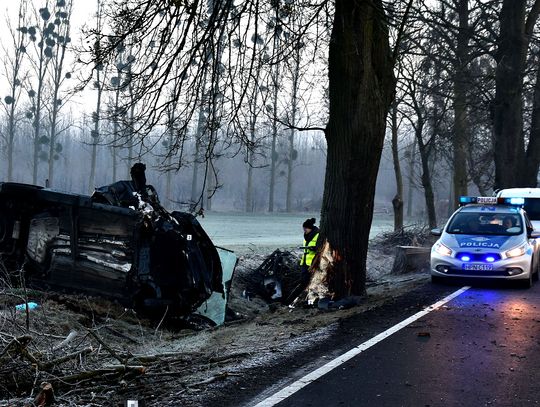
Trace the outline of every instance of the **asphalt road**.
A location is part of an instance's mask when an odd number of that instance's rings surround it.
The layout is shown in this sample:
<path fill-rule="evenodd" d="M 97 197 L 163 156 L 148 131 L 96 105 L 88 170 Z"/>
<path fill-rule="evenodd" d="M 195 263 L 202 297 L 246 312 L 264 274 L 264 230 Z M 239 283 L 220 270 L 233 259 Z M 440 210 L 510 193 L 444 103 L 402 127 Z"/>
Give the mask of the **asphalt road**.
<path fill-rule="evenodd" d="M 529 290 L 504 287 L 472 287 L 440 308 L 431 312 L 356 356 L 275 405 L 280 407 L 291 406 L 452 406 L 529 406 L 540 405 L 540 282 Z M 447 293 L 461 288 L 456 286 L 447 291 L 440 289 L 441 299 Z M 267 392 L 249 405 L 253 405 L 269 396 Z M 350 343 L 350 348 L 356 347 L 359 343 Z M 430 296 L 437 292 L 437 288 L 430 291 Z"/>

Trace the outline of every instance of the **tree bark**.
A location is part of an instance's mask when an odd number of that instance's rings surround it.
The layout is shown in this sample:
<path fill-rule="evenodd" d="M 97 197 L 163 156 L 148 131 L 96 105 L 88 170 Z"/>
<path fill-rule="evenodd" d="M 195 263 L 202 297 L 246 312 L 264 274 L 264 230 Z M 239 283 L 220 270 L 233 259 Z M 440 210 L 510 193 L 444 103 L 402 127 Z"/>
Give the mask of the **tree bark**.
<path fill-rule="evenodd" d="M 329 53 L 329 121 L 326 128 L 328 150 L 321 223 L 321 243 L 332 260 L 328 262 L 314 261 L 315 274 L 325 274 L 330 296 L 336 298 L 351 295 L 363 295 L 365 291 L 366 263 L 368 243 L 372 219 L 376 179 L 384 140 L 386 117 L 395 89 L 395 80 L 384 11 L 380 0 L 335 0 L 335 16 L 331 37 Z M 308 296 L 308 302 L 314 300 Z"/>
<path fill-rule="evenodd" d="M 430 228 L 435 228 L 437 224 L 436 214 L 434 202 L 434 194 L 432 185 L 431 180 L 431 173 L 429 169 L 429 158 L 427 152 L 425 151 L 425 147 L 423 148 L 419 146 L 419 150 L 421 158 L 422 166 L 422 171 L 421 180 L 424 191 L 424 193 L 428 222 Z"/>
<path fill-rule="evenodd" d="M 533 105 L 531 126 L 526 154 L 526 158 L 524 164 L 524 169 L 523 180 L 524 186 L 533 187 L 537 187 L 538 183 L 538 174 L 540 163 L 540 68 L 538 68 L 536 74 L 536 80 L 534 90 Z"/>
<path fill-rule="evenodd" d="M 504 0 L 500 15 L 500 33 L 497 44 L 496 94 L 494 104 L 494 147 L 495 169 L 495 189 L 522 185 L 521 171 L 522 163 L 525 161 L 523 131 L 522 102 L 523 90 L 523 76 L 528 45 L 525 30 L 525 16 L 526 0 Z"/>
<path fill-rule="evenodd" d="M 115 91 L 115 99 L 113 119 L 113 138 L 112 143 L 110 147 L 112 158 L 112 182 L 116 182 L 118 177 L 117 151 L 117 144 L 119 140 L 120 136 L 119 129 L 119 116 L 118 118 L 119 110 L 119 106 L 120 90 L 118 87 Z M 118 77 L 120 77 L 120 73 L 118 70 Z"/>
<path fill-rule="evenodd" d="M 272 134 L 270 177 L 269 188 L 269 203 L 268 210 L 271 214 L 274 210 L 275 188 L 277 168 L 279 158 L 277 153 L 278 123 L 278 103 L 280 76 L 280 63 L 278 60 L 275 64 L 272 74 L 273 95 L 272 118 Z M 280 42 L 278 33 L 279 23 L 279 2 L 275 2 L 275 11 L 276 23 L 274 28 L 273 43 L 273 50 L 275 56 L 279 51 Z"/>
<path fill-rule="evenodd" d="M 35 109 L 33 123 L 34 130 L 33 141 L 33 156 L 32 179 L 32 183 L 36 186 L 38 179 L 39 159 L 40 147 L 40 133 L 42 129 L 41 117 L 42 109 L 44 108 L 42 99 L 45 83 L 45 78 L 49 61 L 44 54 L 45 47 L 41 46 L 39 49 L 36 75 L 37 73 L 37 90 L 35 100 L 31 102 Z M 44 21 L 41 31 L 41 41 L 45 41 L 43 34 L 47 23 Z"/>
<path fill-rule="evenodd" d="M 414 189 L 415 189 L 414 182 L 414 170 L 416 150 L 416 137 L 412 142 L 410 148 L 408 163 L 409 167 L 408 176 L 408 185 L 407 208 L 407 216 L 410 220 L 413 214 L 413 205 Z"/>
<path fill-rule="evenodd" d="M 10 64 L 6 64 L 6 72 L 10 86 L 10 94 L 12 102 L 6 110 L 8 123 L 7 126 L 7 182 L 13 181 L 13 170 L 16 132 L 17 122 L 16 117 L 19 98 L 21 92 L 16 88 L 20 88 L 21 68 L 24 56 L 23 50 L 25 38 L 24 34 L 19 30 L 12 30 L 12 37 L 14 48 L 13 53 L 13 57 Z M 19 5 L 19 10 L 18 27 L 26 26 L 27 1 L 22 1 Z"/>
<path fill-rule="evenodd" d="M 394 230 L 396 231 L 403 228 L 403 182 L 399 158 L 398 141 L 398 125 L 397 121 L 398 103 L 395 99 L 391 109 L 391 119 L 392 143 L 391 141 L 392 148 L 393 164 L 396 183 L 396 194 L 392 201 L 394 213 Z"/>
<path fill-rule="evenodd" d="M 454 132 L 452 141 L 453 145 L 453 158 L 454 170 L 453 174 L 454 200 L 454 208 L 458 207 L 458 201 L 460 196 L 465 196 L 468 194 L 467 179 L 467 149 L 469 144 L 467 110 L 467 66 L 469 59 L 469 26 L 468 21 L 469 15 L 468 0 L 459 0 L 457 5 L 459 21 L 456 49 L 456 58 L 454 66 L 455 71 L 454 80 Z"/>
<path fill-rule="evenodd" d="M 95 183 L 95 179 L 97 162 L 97 147 L 100 135 L 100 123 L 101 109 L 102 87 L 100 71 L 97 69 L 97 81 L 98 85 L 96 107 L 95 115 L 94 120 L 94 127 L 93 132 L 91 132 L 92 151 L 91 156 L 91 169 L 90 173 L 88 190 L 91 195 L 96 187 Z"/>
<path fill-rule="evenodd" d="M 292 84 L 291 107 L 291 127 L 288 140 L 289 142 L 288 155 L 286 201 L 286 211 L 291 213 L 292 209 L 293 174 L 293 166 L 297 153 L 294 147 L 295 135 L 296 130 L 295 130 L 298 107 L 298 94 L 300 75 L 300 52 L 301 48 L 297 46 L 294 52 L 294 66 Z"/>
<path fill-rule="evenodd" d="M 253 191 L 253 170 L 255 162 L 255 157 L 256 123 L 257 121 L 256 104 L 257 106 L 258 94 L 256 90 L 253 97 L 253 105 L 252 114 L 250 118 L 250 145 L 248 145 L 246 153 L 247 170 L 247 180 L 245 200 L 245 212 L 254 212 Z"/>

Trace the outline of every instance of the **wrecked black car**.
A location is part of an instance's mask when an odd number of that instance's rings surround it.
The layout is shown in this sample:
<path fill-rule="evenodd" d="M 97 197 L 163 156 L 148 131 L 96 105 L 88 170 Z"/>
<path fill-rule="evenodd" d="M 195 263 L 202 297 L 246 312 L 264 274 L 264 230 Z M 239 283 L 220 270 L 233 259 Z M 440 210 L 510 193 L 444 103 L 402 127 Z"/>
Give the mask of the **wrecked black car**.
<path fill-rule="evenodd" d="M 0 254 L 2 262 L 12 277 L 18 272 L 33 286 L 54 290 L 77 292 L 109 298 L 148 314 L 158 315 L 166 310 L 169 314 L 186 315 L 192 312 L 215 293 L 224 298 L 223 273 L 221 255 L 193 215 L 181 212 L 168 212 L 160 205 L 152 186 L 137 190 L 132 181 L 120 181 L 109 186 L 98 188 L 92 197 L 60 192 L 32 185 L 12 183 L 0 183 Z M 227 266 L 230 278 L 236 262 L 229 261 Z"/>

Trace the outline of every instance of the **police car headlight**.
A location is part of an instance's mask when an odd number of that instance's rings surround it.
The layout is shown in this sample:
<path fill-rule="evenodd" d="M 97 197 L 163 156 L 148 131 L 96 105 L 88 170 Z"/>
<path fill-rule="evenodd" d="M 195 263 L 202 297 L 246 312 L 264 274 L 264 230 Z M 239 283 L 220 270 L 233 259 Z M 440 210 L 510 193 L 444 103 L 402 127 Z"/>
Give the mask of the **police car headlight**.
<path fill-rule="evenodd" d="M 443 244 L 441 243 L 436 243 L 434 246 L 434 250 L 439 254 L 445 256 L 451 256 L 452 254 L 452 250 Z"/>
<path fill-rule="evenodd" d="M 526 251 L 526 246 L 525 244 L 523 245 L 505 252 L 506 257 L 510 258 L 517 257 L 524 255 Z"/>

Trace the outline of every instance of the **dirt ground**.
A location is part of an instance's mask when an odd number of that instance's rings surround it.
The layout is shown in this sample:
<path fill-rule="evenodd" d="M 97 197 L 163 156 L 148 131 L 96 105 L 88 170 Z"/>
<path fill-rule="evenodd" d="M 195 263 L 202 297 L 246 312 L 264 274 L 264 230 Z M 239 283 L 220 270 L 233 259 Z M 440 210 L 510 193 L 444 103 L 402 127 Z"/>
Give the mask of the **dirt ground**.
<path fill-rule="evenodd" d="M 82 406 L 125 405 L 126 400 L 144 400 L 146 405 L 167 406 L 205 406 L 205 397 L 219 390 L 220 385 L 238 380 L 255 366 L 263 367 L 271 361 L 328 338 L 332 333 L 338 321 L 373 308 L 414 288 L 428 279 L 427 273 L 389 275 L 394 256 L 391 250 L 381 247 L 369 250 L 368 262 L 367 295 L 358 306 L 345 310 L 327 311 L 310 308 L 291 308 L 275 303 L 270 304 L 258 297 L 248 298 L 243 294 L 250 275 L 269 253 L 241 253 L 231 289 L 230 307 L 238 318 L 218 327 L 196 330 L 174 322 L 152 322 L 139 319 L 132 311 L 99 299 L 15 290 L 0 291 L 0 406 L 16 406 L 37 405 L 49 395 L 41 390 L 43 383 L 50 383 L 55 392 L 55 406 Z M 38 308 L 26 312 L 13 307 L 27 296 L 38 304 Z"/>

